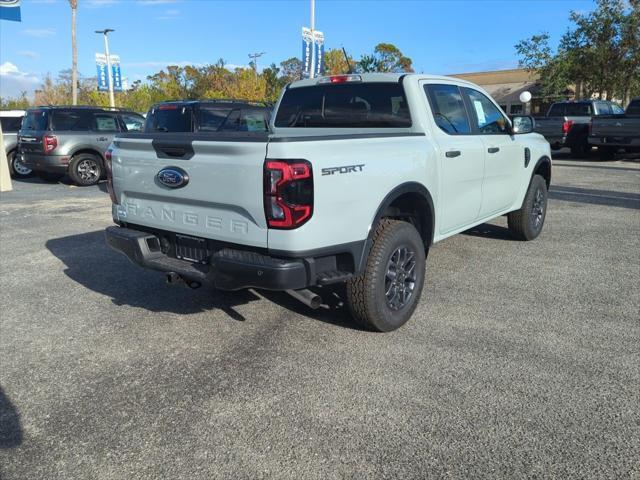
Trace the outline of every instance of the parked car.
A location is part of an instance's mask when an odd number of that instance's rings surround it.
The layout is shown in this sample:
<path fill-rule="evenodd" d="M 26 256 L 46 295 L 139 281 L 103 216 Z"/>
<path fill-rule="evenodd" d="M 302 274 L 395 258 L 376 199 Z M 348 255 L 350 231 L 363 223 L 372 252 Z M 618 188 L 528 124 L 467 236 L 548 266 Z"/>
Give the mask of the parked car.
<path fill-rule="evenodd" d="M 566 147 L 570 148 L 573 155 L 578 156 L 586 156 L 591 148 L 588 141 L 590 124 L 593 118 L 604 115 L 623 113 L 623 109 L 618 105 L 612 102 L 597 100 L 584 100 L 580 101 L 571 101 L 559 102 L 552 104 L 545 117 L 535 117 L 535 131 L 543 135 L 550 144 L 552 149 L 556 150 Z"/>
<path fill-rule="evenodd" d="M 597 147 L 599 152 L 605 157 L 613 157 L 618 150 L 623 149 L 628 153 L 640 152 L 640 97 L 632 99 L 623 114 L 605 115 L 593 119 L 589 140 L 589 144 Z"/>
<path fill-rule="evenodd" d="M 145 132 L 149 133 L 164 132 L 231 132 L 242 131 L 249 132 L 258 131 L 267 132 L 268 128 L 270 109 L 266 104 L 236 100 L 188 100 L 182 101 L 163 102 L 153 106 L 149 111 L 146 118 Z"/>
<path fill-rule="evenodd" d="M 542 232 L 547 206 L 547 191 L 551 178 L 550 144 L 534 132 L 532 117 L 514 117 L 513 124 L 484 90 L 471 83 L 453 78 L 414 74 L 372 74 L 331 76 L 293 82 L 284 90 L 271 121 L 270 131 L 166 134 L 161 132 L 117 136 L 107 156 L 108 182 L 115 225 L 106 229 L 107 243 L 139 265 L 166 273 L 169 281 L 182 280 L 194 288 L 206 282 L 220 289 L 233 290 L 251 287 L 287 291 L 311 307 L 318 307 L 321 298 L 307 287 L 347 282 L 346 301 L 356 320 L 372 330 L 391 331 L 405 323 L 415 310 L 424 284 L 426 257 L 431 244 L 507 213 L 509 230 L 518 239 L 533 240 Z"/>
<path fill-rule="evenodd" d="M 25 110 L 12 110 L 8 111 L 0 111 L 0 123 L 2 130 L 3 142 L 8 161 L 10 174 L 16 177 L 26 177 L 31 175 L 32 171 L 21 163 L 21 156 L 17 154 L 17 149 L 18 143 L 17 138 L 23 118 L 25 114 Z"/>
<path fill-rule="evenodd" d="M 117 133 L 142 131 L 145 119 L 136 112 L 95 107 L 46 106 L 30 109 L 26 112 L 18 140 L 23 164 L 34 171 L 37 176 L 49 181 L 57 181 L 67 173 L 76 185 L 85 186 L 96 184 L 105 173 L 104 162 L 104 153 Z"/>

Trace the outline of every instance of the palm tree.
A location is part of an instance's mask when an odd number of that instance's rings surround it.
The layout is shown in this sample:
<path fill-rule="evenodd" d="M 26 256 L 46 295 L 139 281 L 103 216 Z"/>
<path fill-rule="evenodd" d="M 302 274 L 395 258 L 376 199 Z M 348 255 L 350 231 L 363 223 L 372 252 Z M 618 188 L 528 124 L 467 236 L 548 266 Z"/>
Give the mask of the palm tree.
<path fill-rule="evenodd" d="M 77 62 L 77 52 L 76 29 L 77 0 L 69 0 L 72 12 L 72 104 L 77 105 L 78 98 L 77 85 L 78 81 Z"/>

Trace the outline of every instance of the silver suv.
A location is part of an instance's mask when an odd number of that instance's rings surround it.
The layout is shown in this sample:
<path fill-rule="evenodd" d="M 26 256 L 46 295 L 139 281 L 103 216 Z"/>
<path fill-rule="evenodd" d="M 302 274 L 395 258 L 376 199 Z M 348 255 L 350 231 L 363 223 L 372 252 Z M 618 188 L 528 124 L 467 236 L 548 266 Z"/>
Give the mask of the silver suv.
<path fill-rule="evenodd" d="M 31 109 L 26 112 L 18 137 L 18 146 L 23 165 L 31 169 L 40 177 L 49 181 L 59 181 L 66 173 L 77 186 L 95 185 L 104 175 L 104 154 L 116 134 L 123 132 L 140 132 L 144 127 L 145 120 L 143 116 L 134 112 L 96 107 L 56 107 L 49 106 Z"/>

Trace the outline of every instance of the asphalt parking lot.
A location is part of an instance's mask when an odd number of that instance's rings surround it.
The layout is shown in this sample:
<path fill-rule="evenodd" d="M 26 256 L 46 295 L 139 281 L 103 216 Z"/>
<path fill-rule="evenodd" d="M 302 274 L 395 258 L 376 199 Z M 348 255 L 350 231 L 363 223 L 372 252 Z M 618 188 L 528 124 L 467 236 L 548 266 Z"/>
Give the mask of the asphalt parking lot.
<path fill-rule="evenodd" d="M 140 269 L 104 245 L 103 229 L 111 223 L 109 198 L 100 187 L 80 188 L 31 180 L 14 182 L 14 192 L 2 194 L 0 205 L 0 471 L 1 479 L 174 479 L 501 478 L 640 478 L 640 161 L 578 161 L 559 155 L 556 160 L 546 227 L 538 241 L 523 243 L 509 239 L 504 217 L 440 243 L 429 253 L 427 281 L 420 306 L 407 326 L 391 334 L 374 334 L 357 329 L 340 306 L 340 289 L 325 294 L 332 307 L 312 312 L 285 294 L 251 291 L 227 293 L 168 286 L 161 274 Z"/>

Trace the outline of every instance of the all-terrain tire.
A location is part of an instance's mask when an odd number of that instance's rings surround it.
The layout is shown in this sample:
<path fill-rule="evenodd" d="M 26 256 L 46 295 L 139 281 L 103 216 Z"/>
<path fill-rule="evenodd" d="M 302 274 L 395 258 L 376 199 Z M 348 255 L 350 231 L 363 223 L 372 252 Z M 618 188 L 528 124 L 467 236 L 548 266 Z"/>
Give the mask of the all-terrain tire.
<path fill-rule="evenodd" d="M 516 239 L 529 241 L 538 237 L 542 230 L 546 216 L 548 196 L 547 187 L 545 179 L 539 175 L 535 175 L 530 184 L 521 209 L 508 213 L 508 227 L 510 232 Z"/>
<path fill-rule="evenodd" d="M 8 160 L 10 169 L 10 173 L 12 177 L 21 178 L 26 178 L 30 176 L 34 172 L 30 169 L 21 163 L 20 158 L 15 150 L 8 154 Z"/>
<path fill-rule="evenodd" d="M 373 244 L 363 273 L 347 282 L 347 303 L 353 317 L 359 324 L 368 329 L 381 332 L 388 332 L 398 328 L 407 322 L 412 315 L 419 301 L 425 280 L 426 252 L 424 244 L 416 228 L 408 222 L 383 218 L 377 225 L 373 238 Z M 401 266 L 403 257 L 405 266 Z"/>
<path fill-rule="evenodd" d="M 95 155 L 88 153 L 84 153 L 73 157 L 69 165 L 69 176 L 74 183 L 79 186 L 87 186 L 96 185 L 104 173 L 104 169 L 102 164 L 102 160 Z"/>

